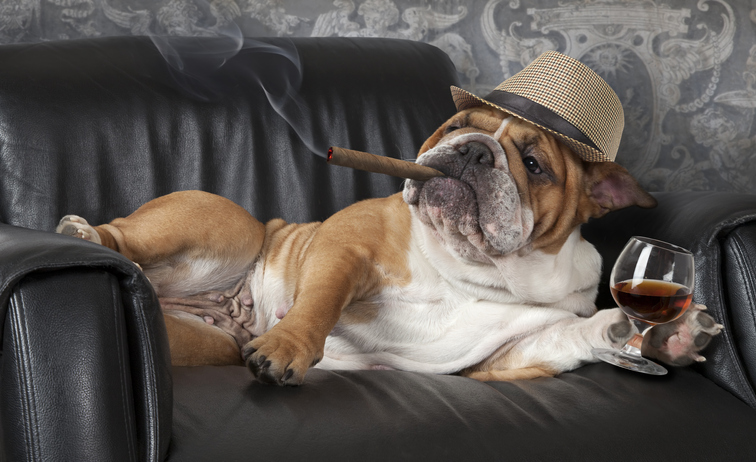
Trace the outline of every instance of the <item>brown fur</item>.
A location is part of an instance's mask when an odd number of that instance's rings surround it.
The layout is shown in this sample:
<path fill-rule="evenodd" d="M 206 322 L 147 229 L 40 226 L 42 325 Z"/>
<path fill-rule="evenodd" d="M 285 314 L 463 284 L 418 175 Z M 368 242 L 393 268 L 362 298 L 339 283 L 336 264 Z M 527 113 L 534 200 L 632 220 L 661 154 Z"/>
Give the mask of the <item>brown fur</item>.
<path fill-rule="evenodd" d="M 142 267 L 159 293 L 164 274 L 172 279 L 182 279 L 191 269 L 190 265 L 183 262 L 199 257 L 211 258 L 223 261 L 236 259 L 245 262 L 244 266 L 251 264 L 259 253 L 264 239 L 264 227 L 241 207 L 229 200 L 198 191 L 182 191 L 163 196 L 148 202 L 128 217 L 115 219 L 111 223 L 95 227 L 104 245 L 121 253 Z M 217 328 L 187 317 L 178 317 L 166 312 L 164 317 L 168 331 L 173 365 L 216 364 L 214 365 L 241 363 L 238 346 L 230 335 Z"/>
<path fill-rule="evenodd" d="M 322 223 L 288 224 L 281 219 L 262 224 L 239 206 L 221 197 L 197 191 L 182 191 L 152 200 L 129 216 L 95 228 L 104 244 L 141 265 L 166 304 L 180 306 L 200 316 L 209 300 L 224 300 L 240 311 L 249 288 L 242 284 L 256 262 L 262 262 L 266 274 L 280 275 L 292 305 L 279 323 L 241 348 L 248 367 L 263 381 L 285 384 L 300 384 L 307 370 L 322 358 L 325 341 L 341 316 L 346 323 L 368 322 L 376 317 L 380 307 L 368 304 L 347 306 L 375 294 L 386 286 L 403 286 L 412 281 L 407 258 L 412 217 L 400 193 L 387 198 L 367 200 L 344 209 Z M 511 171 L 525 207 L 533 209 L 535 226 L 529 250 L 539 249 L 556 254 L 574 228 L 587 219 L 637 202 L 648 207 L 654 200 L 633 183 L 634 195 L 615 203 L 606 196 L 605 182 L 622 169 L 622 181 L 633 181 L 622 168 L 611 163 L 587 165 L 556 138 L 519 119 L 508 124 L 501 138 Z M 214 325 L 165 313 L 174 364 L 234 364 L 239 362 L 238 340 Z M 421 155 L 447 137 L 467 132 L 495 133 L 501 124 L 503 113 L 489 108 L 477 108 L 457 113 L 428 139 L 420 151 Z M 196 293 L 175 298 L 169 291 L 192 271 L 192 262 L 198 259 L 212 260 L 234 277 L 226 287 L 198 287 Z M 464 374 L 483 380 L 509 380 L 554 374 L 538 366 L 507 371 L 471 369 Z M 535 179 L 523 165 L 522 156 L 534 156 L 549 173 Z M 226 329 L 242 329 L 237 325 L 225 324 Z M 460 127 L 449 135 L 449 126 Z"/>
<path fill-rule="evenodd" d="M 241 207 L 229 200 L 198 191 L 181 191 L 157 198 L 145 204 L 126 218 L 117 218 L 109 224 L 95 227 L 102 240 L 102 244 L 115 250 L 146 268 L 173 256 L 184 255 L 190 258 L 199 256 L 218 259 L 237 258 L 253 261 L 261 249 L 265 231 L 263 225 Z"/>
<path fill-rule="evenodd" d="M 386 285 L 407 284 L 409 277 L 406 260 L 407 236 L 398 235 L 394 230 L 409 228 L 410 215 L 399 194 L 383 199 L 373 199 L 357 203 L 334 215 L 320 225 L 306 247 L 302 246 L 298 252 L 284 251 L 274 244 L 266 252 L 266 270 L 286 275 L 286 281 L 293 285 L 287 288 L 293 292 L 293 305 L 282 321 L 268 332 L 249 343 L 242 352 L 250 368 L 262 367 L 268 361 L 269 376 L 262 380 L 277 381 L 291 370 L 290 380 L 300 384 L 307 369 L 321 359 L 326 338 L 336 324 L 344 308 L 353 300 L 359 300 L 376 293 Z"/>
<path fill-rule="evenodd" d="M 221 197 L 197 191 L 183 191 L 161 197 L 146 204 L 128 217 L 95 227 L 104 245 L 120 252 L 143 267 L 160 294 L 166 261 L 177 262 L 199 258 L 236 261 L 246 268 L 260 256 L 265 260 L 265 270 L 287 276 L 287 291 L 295 302 L 283 320 L 269 332 L 247 345 L 246 350 L 258 350 L 268 360 L 274 360 L 279 356 L 293 356 L 301 359 L 288 367 L 305 370 L 321 359 L 324 340 L 341 315 L 341 310 L 353 299 L 376 293 L 385 285 L 401 285 L 410 282 L 406 259 L 407 239 L 391 230 L 410 228 L 410 215 L 399 194 L 385 199 L 375 199 L 357 203 L 322 223 L 292 224 L 276 219 L 263 226 L 238 205 Z M 236 359 L 232 358 L 231 347 L 236 344 L 231 336 L 214 326 L 166 313 L 173 363 L 178 365 L 221 364 L 239 363 L 239 348 L 235 348 Z M 175 279 L 192 270 L 190 265 L 170 264 Z M 357 322 L 369 313 L 352 313 L 347 316 Z M 200 305 L 200 301 L 181 298 L 186 305 Z M 346 235 L 352 236 L 346 244 L 342 238 Z"/>
<path fill-rule="evenodd" d="M 190 366 L 207 364 L 218 365 L 243 365 L 243 361 L 239 351 L 239 347 L 233 337 L 219 329 L 206 323 L 200 317 L 189 318 L 166 312 L 164 318 L 168 335 L 171 355 L 171 363 L 175 366 Z"/>
<path fill-rule="evenodd" d="M 503 381 L 526 380 L 542 377 L 552 377 L 558 373 L 552 369 L 537 367 L 528 367 L 519 369 L 503 370 L 477 371 L 466 372 L 461 375 L 481 381 Z"/>
<path fill-rule="evenodd" d="M 624 168 L 614 163 L 589 163 L 584 161 L 553 135 L 515 117 L 503 131 L 500 141 L 506 152 L 510 170 L 519 189 L 524 206 L 531 209 L 537 220 L 529 250 L 540 249 L 548 253 L 557 253 L 575 227 L 586 222 L 592 217 L 601 217 L 609 211 L 636 204 L 645 207 L 653 207 L 656 203 L 655 199 L 640 188 Z M 506 114 L 492 107 L 475 107 L 458 113 L 438 129 L 421 147 L 420 155 L 447 138 L 470 132 L 480 132 L 494 135 Z M 594 186 L 613 176 L 627 183 L 627 191 L 631 192 L 622 202 L 612 203 L 602 202 L 597 204 Z M 535 157 L 541 166 L 548 166 L 547 179 L 531 181 L 522 160 L 525 155 Z M 446 134 L 448 126 L 463 127 Z M 588 188 L 579 188 L 579 184 L 586 184 Z"/>

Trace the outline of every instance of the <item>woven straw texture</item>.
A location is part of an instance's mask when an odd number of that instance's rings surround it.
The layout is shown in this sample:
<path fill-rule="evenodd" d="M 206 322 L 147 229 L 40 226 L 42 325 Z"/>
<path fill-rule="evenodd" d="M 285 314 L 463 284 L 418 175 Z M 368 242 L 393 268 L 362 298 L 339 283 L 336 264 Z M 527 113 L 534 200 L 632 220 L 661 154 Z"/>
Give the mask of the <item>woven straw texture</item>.
<path fill-rule="evenodd" d="M 598 150 L 532 121 L 531 122 L 563 139 L 568 146 L 585 160 L 593 162 L 614 161 L 619 146 L 624 125 L 624 116 L 622 106 L 616 94 L 600 76 L 579 61 L 557 52 L 551 51 L 543 54 L 524 69 L 499 85 L 494 89 L 515 94 L 528 99 L 550 109 L 578 129 L 597 146 Z M 459 110 L 483 104 L 506 110 L 464 90 L 453 87 L 452 92 L 455 104 Z"/>

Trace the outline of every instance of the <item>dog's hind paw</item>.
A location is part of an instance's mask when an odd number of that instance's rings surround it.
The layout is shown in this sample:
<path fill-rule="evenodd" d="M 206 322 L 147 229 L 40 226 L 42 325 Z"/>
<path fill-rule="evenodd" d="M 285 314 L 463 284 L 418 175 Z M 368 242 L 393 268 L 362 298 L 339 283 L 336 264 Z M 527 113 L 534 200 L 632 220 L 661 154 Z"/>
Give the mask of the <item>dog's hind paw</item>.
<path fill-rule="evenodd" d="M 716 323 L 714 319 L 704 311 L 706 306 L 698 304 L 692 304 L 683 316 L 670 323 L 658 325 L 648 331 L 645 337 L 642 351 L 644 355 L 658 359 L 670 365 L 683 366 L 698 362 L 702 362 L 706 359 L 698 353 L 710 343 L 712 337 L 720 333 L 723 328 L 721 324 Z"/>
<path fill-rule="evenodd" d="M 56 233 L 75 237 L 96 243 L 101 245 L 101 240 L 99 235 L 95 229 L 82 217 L 75 215 L 65 215 L 60 221 L 56 229 Z"/>

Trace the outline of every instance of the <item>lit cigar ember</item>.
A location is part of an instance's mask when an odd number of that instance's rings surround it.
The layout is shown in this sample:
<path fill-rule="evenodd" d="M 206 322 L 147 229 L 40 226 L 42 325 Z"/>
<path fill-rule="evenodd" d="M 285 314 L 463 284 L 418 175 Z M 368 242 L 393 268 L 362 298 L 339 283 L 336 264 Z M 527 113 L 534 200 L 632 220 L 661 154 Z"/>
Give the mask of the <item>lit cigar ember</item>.
<path fill-rule="evenodd" d="M 444 176 L 443 173 L 435 169 L 408 161 L 376 155 L 364 152 L 335 147 L 330 147 L 328 153 L 327 162 L 333 165 L 343 166 L 366 171 L 377 173 L 387 174 L 393 176 L 421 181 L 426 181 L 435 177 Z"/>

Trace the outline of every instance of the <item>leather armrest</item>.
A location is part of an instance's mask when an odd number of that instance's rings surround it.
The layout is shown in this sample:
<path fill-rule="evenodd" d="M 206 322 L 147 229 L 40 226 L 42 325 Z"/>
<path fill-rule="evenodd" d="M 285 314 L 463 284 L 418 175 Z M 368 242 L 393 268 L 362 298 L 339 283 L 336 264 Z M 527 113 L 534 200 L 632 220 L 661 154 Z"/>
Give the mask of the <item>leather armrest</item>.
<path fill-rule="evenodd" d="M 735 343 L 735 348 L 734 354 L 740 355 L 746 376 L 740 380 L 748 380 L 752 386 L 756 383 L 756 222 L 749 222 L 736 227 L 722 241 L 722 283 L 725 290 L 724 294 L 728 307 L 730 334 Z"/>
<path fill-rule="evenodd" d="M 149 283 L 138 268 L 120 255 L 104 247 L 69 237 L 0 224 L 0 319 L 5 320 L 2 335 L 2 365 L 0 369 L 0 413 L 4 451 L 9 460 L 63 459 L 70 460 L 164 460 L 167 450 L 172 426 L 172 383 L 167 337 L 159 304 Z"/>
<path fill-rule="evenodd" d="M 696 261 L 696 285 L 694 289 L 694 301 L 706 305 L 714 318 L 725 326 L 724 332 L 715 338 L 705 351 L 706 363 L 694 366 L 699 371 L 752 406 L 756 408 L 756 358 L 754 347 L 756 340 L 756 307 L 752 290 L 756 285 L 756 227 L 756 195 L 713 192 L 654 193 L 660 204 L 657 208 L 648 210 L 634 207 L 618 211 L 584 225 L 582 230 L 584 237 L 595 245 L 604 258 L 604 269 L 597 302 L 598 307 L 615 306 L 608 289 L 608 280 L 612 265 L 629 238 L 635 234 L 663 240 L 688 248 L 694 253 Z"/>

